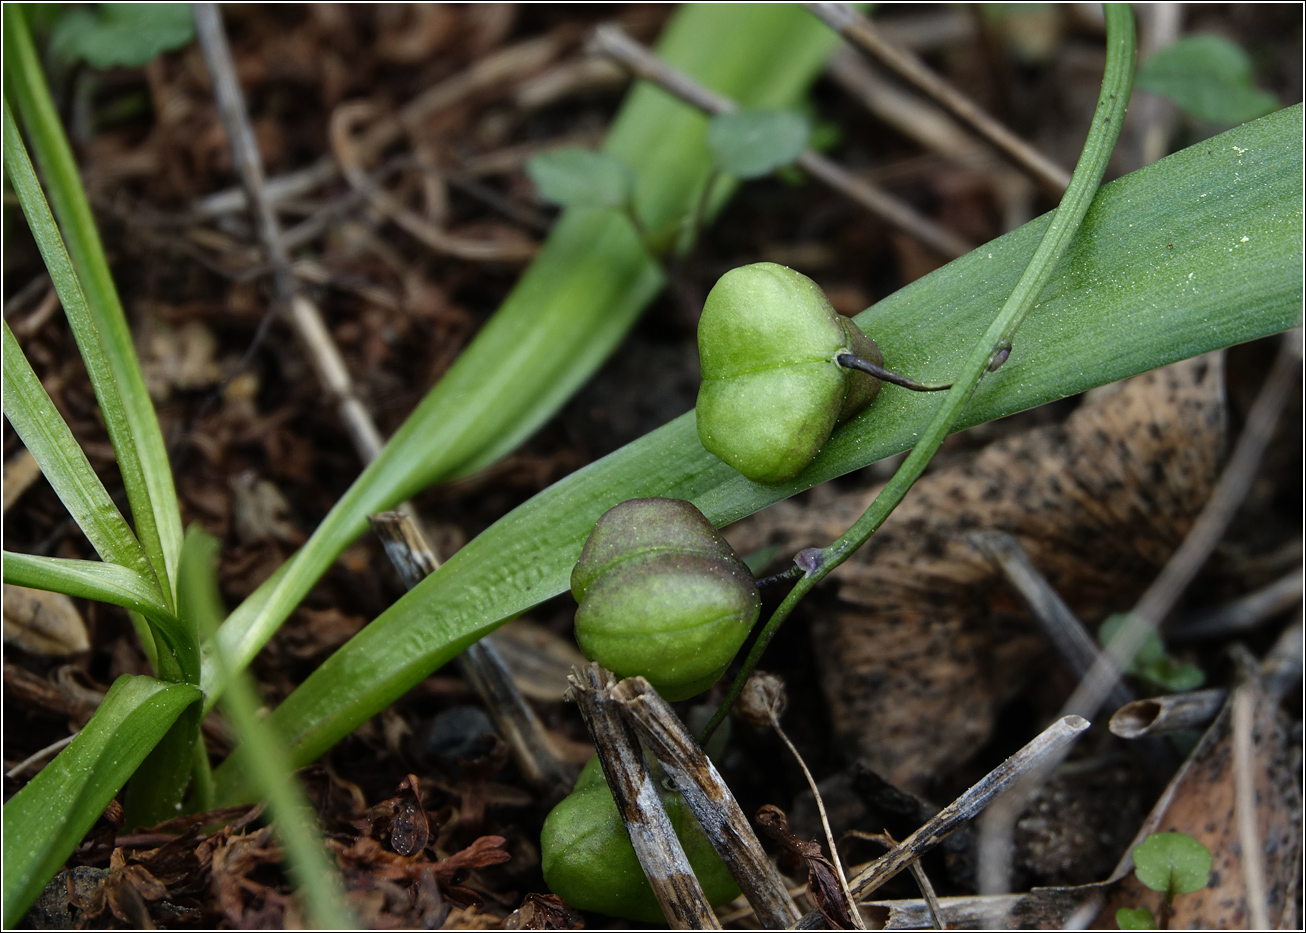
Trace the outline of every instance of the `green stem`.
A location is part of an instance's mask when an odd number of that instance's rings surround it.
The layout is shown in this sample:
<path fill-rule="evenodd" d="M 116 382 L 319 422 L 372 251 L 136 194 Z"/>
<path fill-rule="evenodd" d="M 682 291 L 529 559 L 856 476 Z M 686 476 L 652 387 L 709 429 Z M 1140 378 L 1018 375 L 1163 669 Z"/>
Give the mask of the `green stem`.
<path fill-rule="evenodd" d="M 800 553 L 795 561 L 806 573 L 771 616 L 756 640 L 726 698 L 701 735 L 700 744 L 706 741 L 724 718 L 772 638 L 800 600 L 829 573 L 869 540 L 922 474 L 967 405 L 978 384 L 1002 349 L 1010 346 L 1015 333 L 1028 314 L 1072 240 L 1099 187 L 1122 124 L 1132 86 L 1135 54 L 1135 34 L 1132 12 L 1127 4 L 1106 4 L 1105 11 L 1107 34 L 1107 60 L 1100 95 L 1089 133 L 1070 184 L 1044 236 L 1019 282 L 986 332 L 967 359 L 959 375 L 911 453 L 863 515 L 841 537 L 825 549 L 809 549 Z"/>

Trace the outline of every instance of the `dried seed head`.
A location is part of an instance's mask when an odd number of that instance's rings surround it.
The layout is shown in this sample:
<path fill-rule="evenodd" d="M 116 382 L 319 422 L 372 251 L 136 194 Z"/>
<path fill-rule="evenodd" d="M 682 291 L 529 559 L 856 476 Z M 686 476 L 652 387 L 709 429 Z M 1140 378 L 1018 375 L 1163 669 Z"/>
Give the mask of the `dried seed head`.
<path fill-rule="evenodd" d="M 781 715 L 787 704 L 787 696 L 783 679 L 771 673 L 756 671 L 747 681 L 736 703 L 734 710 L 736 716 L 748 724 L 760 728 L 770 727 Z"/>

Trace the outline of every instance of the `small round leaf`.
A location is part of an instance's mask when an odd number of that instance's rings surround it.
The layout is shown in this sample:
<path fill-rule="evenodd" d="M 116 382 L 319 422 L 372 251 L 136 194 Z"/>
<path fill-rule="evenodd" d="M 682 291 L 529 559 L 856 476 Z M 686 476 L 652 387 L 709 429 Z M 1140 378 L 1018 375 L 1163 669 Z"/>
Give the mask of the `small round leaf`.
<path fill-rule="evenodd" d="M 1146 60 L 1137 75 L 1135 86 L 1167 96 L 1193 117 L 1219 124 L 1236 124 L 1260 117 L 1278 108 L 1280 104 L 1274 94 L 1257 88 L 1253 81 L 1252 63 L 1245 51 L 1230 40 L 1214 34 L 1198 34 L 1184 37 L 1160 50 Z"/>
<path fill-rule="evenodd" d="M 1135 874 L 1139 881 L 1151 889 L 1168 894 L 1190 893 L 1202 889 L 1208 883 L 1212 862 L 1211 852 L 1189 834 L 1165 832 L 1153 834 L 1133 850 Z"/>
<path fill-rule="evenodd" d="M 528 161 L 526 171 L 545 200 L 561 206 L 597 209 L 620 208 L 630 204 L 634 187 L 634 175 L 624 162 L 609 154 L 576 148 L 567 148 L 539 154 Z"/>
<path fill-rule="evenodd" d="M 1119 908 L 1116 913 L 1116 922 L 1121 930 L 1157 930 L 1158 926 L 1151 912 L 1145 908 Z"/>
<path fill-rule="evenodd" d="M 749 179 L 763 176 L 794 162 L 806 149 L 811 127 L 805 116 L 792 111 L 754 110 L 717 115 L 709 122 L 706 141 L 718 168 L 740 179 Z"/>

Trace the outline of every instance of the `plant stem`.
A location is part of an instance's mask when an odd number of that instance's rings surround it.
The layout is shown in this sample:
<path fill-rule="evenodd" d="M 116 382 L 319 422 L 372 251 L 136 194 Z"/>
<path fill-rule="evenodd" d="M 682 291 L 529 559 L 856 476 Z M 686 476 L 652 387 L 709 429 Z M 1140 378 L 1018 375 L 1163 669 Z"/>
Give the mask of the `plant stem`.
<path fill-rule="evenodd" d="M 919 478 L 961 414 L 998 352 L 1010 345 L 1015 333 L 1030 311 L 1071 242 L 1098 188 L 1121 127 L 1132 86 L 1135 52 L 1135 34 L 1132 12 L 1126 4 L 1108 4 L 1105 8 L 1107 31 L 1107 60 L 1099 99 L 1084 148 L 1065 194 L 1024 274 L 981 340 L 974 347 L 951 390 L 946 395 L 915 448 L 865 512 L 837 541 L 815 554 L 807 555 L 810 568 L 773 614 L 755 642 L 727 696 L 699 740 L 704 743 L 724 718 L 776 631 L 801 599 L 819 582 L 870 538 Z"/>

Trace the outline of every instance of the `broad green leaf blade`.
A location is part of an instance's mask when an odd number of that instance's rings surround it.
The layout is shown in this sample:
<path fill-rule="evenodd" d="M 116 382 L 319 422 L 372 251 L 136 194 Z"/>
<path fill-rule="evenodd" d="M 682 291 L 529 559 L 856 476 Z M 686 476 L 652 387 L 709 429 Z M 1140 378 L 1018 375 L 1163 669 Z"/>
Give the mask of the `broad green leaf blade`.
<path fill-rule="evenodd" d="M 3 573 L 5 582 L 101 601 L 139 613 L 147 619 L 169 647 L 186 682 L 198 685 L 200 672 L 198 640 L 194 626 L 181 621 L 161 602 L 161 595 L 153 580 L 132 569 L 111 563 L 30 555 L 6 551 L 3 555 Z"/>
<path fill-rule="evenodd" d="M 1265 115 L 1278 107 L 1278 99 L 1272 94 L 1254 86 L 1251 60 L 1239 46 L 1224 37 L 1210 34 L 1198 34 L 1184 37 L 1156 52 L 1142 65 L 1137 78 L 1137 86 L 1168 97 L 1187 113 L 1200 119 L 1220 124 L 1236 124 Z"/>
<path fill-rule="evenodd" d="M 74 741 L 3 807 L 3 925 L 12 928 L 77 845 L 129 777 L 184 709 L 200 699 L 199 689 L 185 684 L 165 684 L 150 677 L 125 675 L 115 681 L 96 712 Z"/>
<path fill-rule="evenodd" d="M 807 147 L 811 127 L 806 117 L 794 111 L 774 110 L 752 110 L 717 115 L 708 123 L 707 142 L 718 168 L 730 175 L 742 179 L 758 178 L 794 162 Z"/>
<path fill-rule="evenodd" d="M 163 564 L 158 572 L 170 606 L 174 597 L 175 572 L 182 541 L 182 527 L 176 494 L 163 436 L 135 353 L 131 332 L 121 305 L 70 146 L 66 139 L 19 4 L 3 5 L 5 94 L 15 101 L 37 163 L 48 186 L 48 194 L 110 368 L 148 495 L 146 500 L 128 477 L 123 451 L 117 448 L 120 438 L 113 438 L 127 486 L 135 524 L 152 560 Z"/>
<path fill-rule="evenodd" d="M 577 148 L 567 148 L 537 155 L 527 162 L 526 171 L 544 199 L 559 206 L 598 209 L 622 208 L 630 203 L 634 192 L 635 180 L 633 173 L 620 159 L 607 153 L 595 152 Z"/>
<path fill-rule="evenodd" d="M 1195 892 L 1207 886 L 1212 866 L 1212 854 L 1204 845 L 1188 834 L 1172 832 L 1153 833 L 1133 850 L 1133 857 L 1136 876 L 1141 883 L 1154 890 L 1170 895 Z"/>
<path fill-rule="evenodd" d="M 614 211 L 567 211 L 509 298 L 328 515 L 284 573 L 268 581 L 230 616 L 219 633 L 236 669 L 246 666 L 344 547 L 366 529 L 366 515 L 389 508 L 430 484 L 477 471 L 514 448 L 546 421 L 604 361 L 662 285 L 662 273 L 636 235 L 628 218 Z M 662 58 L 747 107 L 791 107 L 814 78 L 837 37 L 799 7 L 787 4 L 741 5 L 691 4 L 678 9 L 657 48 Z M 647 230 L 671 229 L 694 209 L 711 164 L 704 140 L 706 118 L 652 86 L 638 84 L 614 123 L 603 151 L 622 160 L 636 175 L 636 211 Z M 713 208 L 723 204 L 733 186 L 714 185 Z M 206 702 L 213 703 L 221 687 L 212 680 L 205 682 Z"/>
<path fill-rule="evenodd" d="M 202 704 L 196 703 L 184 710 L 135 771 L 128 782 L 123 801 L 125 828 L 130 829 L 152 826 L 163 821 L 182 815 L 182 807 L 194 762 L 197 743 L 202 743 L 199 729 L 203 716 Z"/>
<path fill-rule="evenodd" d="M 1216 137 L 1102 188 L 1083 223 L 1081 231 L 1022 329 L 1009 361 L 981 385 L 958 428 L 972 426 L 1207 351 L 1281 331 L 1300 323 L 1302 295 L 1302 108 L 1297 106 Z M 597 517 L 620 500 L 644 496 L 689 498 L 718 526 L 911 446 L 938 401 L 887 385 L 874 405 L 838 431 L 811 467 L 791 483 L 775 487 L 753 484 L 701 449 L 691 412 L 559 482 L 500 520 L 342 647 L 276 710 L 272 718 L 301 766 L 312 759 L 492 628 L 566 589 L 572 567 Z M 984 331 L 1022 273 L 1049 220 L 1044 216 L 894 293 L 856 319 L 883 349 L 887 365 L 925 381 L 946 381 Z M 232 800 L 245 793 L 240 750 L 216 772 L 220 795 Z"/>
<path fill-rule="evenodd" d="M 138 67 L 147 64 L 161 52 L 179 48 L 189 43 L 196 33 L 189 3 L 101 3 L 96 11 L 80 8 L 68 10 L 57 22 L 50 39 L 50 53 L 70 64 L 83 60 L 97 68 Z"/>
<path fill-rule="evenodd" d="M 3 370 L 4 412 L 71 515 L 102 559 L 131 571 L 142 580 L 154 580 L 153 569 L 135 536 L 101 482 L 60 414 L 29 364 L 8 324 L 3 322 Z M 162 601 L 156 581 L 153 587 L 156 600 Z"/>

